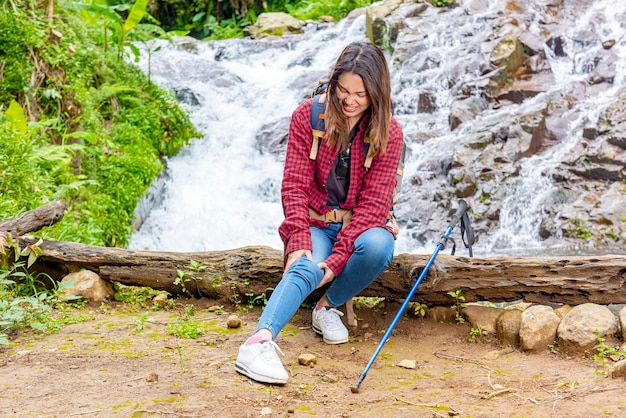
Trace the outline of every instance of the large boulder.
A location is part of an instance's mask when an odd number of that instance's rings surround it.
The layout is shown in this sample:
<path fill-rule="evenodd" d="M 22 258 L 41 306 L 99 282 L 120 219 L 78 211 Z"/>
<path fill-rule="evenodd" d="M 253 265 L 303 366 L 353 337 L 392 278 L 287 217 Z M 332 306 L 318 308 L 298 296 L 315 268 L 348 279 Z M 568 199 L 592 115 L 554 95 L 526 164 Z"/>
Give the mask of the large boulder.
<path fill-rule="evenodd" d="M 114 296 L 115 292 L 112 284 L 100 278 L 98 274 L 90 270 L 82 270 L 82 271 L 70 273 L 63 278 L 61 282 L 63 285 L 64 299 L 71 300 L 71 296 L 77 296 L 95 302 L 101 302 Z"/>
<path fill-rule="evenodd" d="M 586 303 L 574 307 L 563 319 L 558 327 L 557 333 L 560 346 L 564 353 L 570 355 L 581 354 L 586 351 L 590 351 L 599 343 L 599 339 L 614 339 L 619 330 L 618 318 L 605 306 L 591 303 Z"/>
<path fill-rule="evenodd" d="M 268 12 L 259 15 L 255 24 L 249 26 L 244 29 L 244 35 L 255 39 L 274 36 L 280 36 L 288 34 L 297 34 L 301 33 L 303 25 L 301 21 L 293 17 L 286 13 L 280 12 Z"/>

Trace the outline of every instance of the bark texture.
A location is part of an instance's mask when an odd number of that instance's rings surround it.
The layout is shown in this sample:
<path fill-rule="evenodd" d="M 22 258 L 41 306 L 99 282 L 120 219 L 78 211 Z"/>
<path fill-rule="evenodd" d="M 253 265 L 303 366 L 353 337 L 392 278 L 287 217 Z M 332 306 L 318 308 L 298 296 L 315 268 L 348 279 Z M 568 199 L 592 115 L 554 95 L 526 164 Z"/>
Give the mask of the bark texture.
<path fill-rule="evenodd" d="M 479 301 L 501 302 L 520 300 L 539 303 L 565 303 L 575 305 L 590 302 L 601 304 L 613 304 L 626 303 L 626 257 L 620 255 L 541 257 L 508 257 L 472 258 L 439 253 L 435 259 L 412 299 L 426 304 L 441 305 L 449 304 L 454 300 L 446 293 L 460 289 L 466 302 Z M 241 299 L 244 295 L 260 296 L 276 287 L 282 275 L 282 251 L 264 246 L 253 246 L 230 250 L 188 253 L 139 251 L 91 246 L 68 242 L 44 241 L 40 247 L 44 251 L 38 262 L 39 268 L 56 278 L 65 274 L 85 268 L 98 273 L 103 279 L 128 285 L 148 286 L 176 294 L 187 292 L 195 296 L 228 301 L 235 295 Z M 404 299 L 431 256 L 427 255 L 401 254 L 396 256 L 388 268 L 378 279 L 362 292 L 360 296 L 375 296 Z M 22 239 L 23 244 L 33 244 L 32 240 Z"/>
<path fill-rule="evenodd" d="M 5 231 L 10 233 L 15 236 L 23 235 L 35 231 L 39 230 L 44 227 L 53 225 L 60 221 L 64 215 L 66 207 L 66 202 L 61 199 L 52 202 L 48 204 L 27 212 L 15 218 L 0 222 L 0 231 Z"/>
<path fill-rule="evenodd" d="M 191 253 L 140 251 L 92 246 L 76 243 L 43 240 L 40 247 L 44 252 L 32 268 L 36 271 L 44 272 L 58 282 L 67 274 L 84 269 L 94 271 L 106 280 L 127 285 L 146 286 L 176 294 L 187 293 L 194 296 L 212 298 L 220 301 L 243 300 L 269 294 L 282 278 L 283 252 L 266 246 L 253 246 L 224 251 L 195 252 Z M 449 255 L 439 252 L 413 297 L 413 301 L 435 305 L 445 305 L 455 301 L 447 293 L 461 290 L 466 302 L 487 301 L 495 303 L 520 300 L 539 303 L 564 303 L 574 305 L 590 302 L 600 304 L 626 304 L 626 256 L 620 255 L 586 256 L 473 258 Z M 432 255 L 401 254 L 395 257 L 385 272 L 360 295 L 404 300 Z M 60 200 L 26 213 L 14 219 L 0 223 L 0 231 L 6 231 L 19 236 L 59 221 L 64 215 L 65 202 Z M 37 239 L 18 237 L 21 247 L 35 244 Z"/>

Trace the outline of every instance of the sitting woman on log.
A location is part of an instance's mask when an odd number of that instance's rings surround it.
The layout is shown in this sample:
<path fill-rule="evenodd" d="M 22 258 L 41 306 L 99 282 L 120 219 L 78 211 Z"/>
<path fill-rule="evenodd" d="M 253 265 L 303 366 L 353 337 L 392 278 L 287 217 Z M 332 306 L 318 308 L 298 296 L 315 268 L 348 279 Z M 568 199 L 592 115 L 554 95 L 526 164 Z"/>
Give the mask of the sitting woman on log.
<path fill-rule="evenodd" d="M 356 42 L 347 46 L 340 55 L 329 77 L 324 117 L 325 129 L 323 140 L 317 145 L 313 144 L 313 129 L 311 121 L 312 99 L 307 99 L 296 108 L 291 119 L 281 193 L 285 219 L 278 229 L 285 246 L 285 265 L 283 277 L 271 295 L 253 335 L 240 346 L 235 368 L 240 373 L 260 382 L 282 384 L 287 382 L 288 374 L 277 354 L 280 350 L 275 339 L 304 301 L 315 289 L 330 285 L 312 311 L 312 328 L 328 345 L 348 342 L 348 331 L 342 322 L 343 313 L 337 309 L 358 294 L 384 271 L 393 258 L 396 233 L 389 217 L 390 204 L 397 181 L 396 174 L 401 156 L 403 137 L 401 127 L 392 115 L 390 77 L 385 56 L 379 48 L 367 42 Z M 366 140 L 369 144 L 370 168 L 364 167 Z"/>

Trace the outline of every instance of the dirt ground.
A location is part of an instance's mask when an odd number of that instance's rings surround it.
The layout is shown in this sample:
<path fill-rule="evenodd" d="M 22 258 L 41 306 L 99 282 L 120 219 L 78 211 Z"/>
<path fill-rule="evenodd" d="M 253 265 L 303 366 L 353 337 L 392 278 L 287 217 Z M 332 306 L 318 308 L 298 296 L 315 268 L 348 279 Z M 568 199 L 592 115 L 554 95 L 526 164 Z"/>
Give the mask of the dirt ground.
<path fill-rule="evenodd" d="M 626 416 L 626 380 L 602 377 L 601 366 L 591 358 L 565 358 L 557 353 L 530 354 L 499 345 L 486 336 L 470 342 L 470 326 L 435 321 L 413 316 L 400 320 L 391 338 L 384 346 L 357 393 L 351 391 L 379 343 L 383 331 L 392 320 L 398 307 L 354 308 L 360 324 L 348 343 L 336 346 L 326 345 L 310 328 L 310 309 L 302 308 L 276 341 L 285 353 L 283 360 L 290 373 L 290 381 L 284 386 L 258 384 L 235 372 L 234 363 L 238 347 L 252 331 L 260 313 L 260 307 L 234 313 L 234 307 L 224 307 L 225 313 L 209 311 L 211 300 L 178 300 L 175 308 L 157 311 L 145 310 L 130 312 L 121 303 L 109 302 L 108 307 L 90 306 L 74 314 L 92 315 L 93 319 L 67 326 L 60 331 L 42 336 L 23 334 L 14 339 L 11 346 L 0 350 L 0 417 L 308 417 L 380 417 L 390 413 L 397 417 L 573 417 Z M 206 325 L 207 333 L 195 339 L 181 338 L 167 334 L 166 325 L 178 323 L 185 305 L 194 304 L 195 319 Z M 298 365 L 298 356 L 304 353 L 314 354 L 318 362 L 311 366 Z M 243 320 L 242 328 L 230 329 L 226 326 L 228 316 L 235 313 Z M 398 366 L 404 360 L 415 360 L 415 369 Z"/>

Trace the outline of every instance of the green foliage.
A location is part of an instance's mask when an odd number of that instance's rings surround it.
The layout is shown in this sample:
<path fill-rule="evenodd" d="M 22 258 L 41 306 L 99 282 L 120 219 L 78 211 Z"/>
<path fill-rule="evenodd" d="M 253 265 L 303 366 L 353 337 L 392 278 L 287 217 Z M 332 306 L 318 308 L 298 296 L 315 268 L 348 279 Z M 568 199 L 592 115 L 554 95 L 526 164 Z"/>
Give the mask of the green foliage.
<path fill-rule="evenodd" d="M 162 157 L 176 154 L 190 139 L 199 135 L 173 95 L 153 85 L 142 71 L 120 58 L 121 51 L 127 51 L 133 41 L 146 39 L 151 34 L 167 36 L 160 28 L 142 23 L 141 17 L 146 18 L 144 1 L 139 1 L 132 6 L 110 8 L 97 1 L 89 7 L 100 8 L 107 19 L 88 11 L 86 3 L 70 8 L 60 0 L 56 2 L 55 19 L 49 22 L 42 8 L 35 8 L 15 2 L 8 13 L 0 13 L 0 64 L 4 77 L 0 87 L 0 182 L 0 219 L 8 219 L 56 199 L 65 199 L 68 203 L 68 211 L 60 222 L 39 232 L 42 237 L 106 246 L 125 246 L 133 230 L 131 225 L 134 209 L 142 196 L 163 168 Z M 113 36 L 116 27 L 120 35 Z"/>
<path fill-rule="evenodd" d="M 425 304 L 417 302 L 409 304 L 410 308 L 409 309 L 411 313 L 415 316 L 419 316 L 420 318 L 424 318 L 426 314 L 426 311 L 428 307 L 426 304 Z"/>
<path fill-rule="evenodd" d="M 63 288 L 56 285 L 46 274 L 37 274 L 27 271 L 42 253 L 37 243 L 21 248 L 19 244 L 10 234 L 0 231 L 0 346 L 5 346 L 9 344 L 9 336 L 14 333 L 23 329 L 29 329 L 35 332 L 44 333 L 59 329 L 62 325 L 84 319 L 82 318 L 71 318 L 64 313 L 56 317 L 52 314 L 53 308 L 58 306 L 67 307 L 61 300 L 63 293 Z"/>
<path fill-rule="evenodd" d="M 609 377 L 610 375 L 609 358 L 613 357 L 621 360 L 626 358 L 626 352 L 621 352 L 606 343 L 604 338 L 600 336 L 599 332 L 596 328 L 596 339 L 597 343 L 598 343 L 596 347 L 597 353 L 593 355 L 594 361 L 598 364 L 600 368 L 595 370 L 595 374 L 604 377 Z"/>
<path fill-rule="evenodd" d="M 27 93 L 31 74 L 35 71 L 35 62 L 29 59 L 25 60 L 23 58 L 28 56 L 31 50 L 42 47 L 46 40 L 45 25 L 37 19 L 30 19 L 28 9 L 22 8 L 8 12 L 9 5 L 5 3 L 0 9 L 0 66 L 2 70 L 2 83 L 0 83 L 0 103 L 7 103 L 18 96 L 22 96 Z"/>
<path fill-rule="evenodd" d="M 469 342 L 474 343 L 476 342 L 476 339 L 483 336 L 485 331 L 484 330 L 481 326 L 476 326 L 478 327 L 472 327 L 470 330 L 470 336 L 468 340 Z"/>
<path fill-rule="evenodd" d="M 177 315 L 177 323 L 166 325 L 166 330 L 168 334 L 181 338 L 194 339 L 205 334 L 207 326 L 195 318 L 195 313 L 192 305 L 186 305 L 184 315 Z"/>
<path fill-rule="evenodd" d="M 187 287 L 187 283 L 194 282 L 195 284 L 195 291 L 199 294 L 201 293 L 199 287 L 198 283 L 202 278 L 196 275 L 205 271 L 208 267 L 200 263 L 190 259 L 189 271 L 177 270 L 177 276 L 173 283 L 173 284 L 181 287 L 181 290 L 184 294 L 191 295 L 190 291 Z"/>
<path fill-rule="evenodd" d="M 455 3 L 455 0 L 426 0 L 434 6 L 439 7 L 446 7 L 450 6 Z"/>
<path fill-rule="evenodd" d="M 455 291 L 450 291 L 446 293 L 455 299 L 455 303 L 452 307 L 455 311 L 455 319 L 458 324 L 464 324 L 465 320 L 462 315 L 462 310 L 465 306 L 464 302 L 466 298 L 462 294 L 462 289 L 458 289 Z"/>
<path fill-rule="evenodd" d="M 579 219 L 575 218 L 574 218 L 570 221 L 574 224 L 575 228 L 575 235 L 579 238 L 586 240 L 590 239 L 593 235 L 592 235 L 591 231 L 588 230 L 585 225 L 585 222 Z"/>
<path fill-rule="evenodd" d="M 150 317 L 150 313 L 147 311 L 140 316 L 135 318 L 136 325 L 135 327 L 135 331 L 142 331 L 147 323 L 154 322 L 154 318 Z"/>
<path fill-rule="evenodd" d="M 155 16 L 157 20 L 161 22 L 161 26 L 167 30 L 188 32 L 192 36 L 199 39 L 210 40 L 237 38 L 243 37 L 243 28 L 255 23 L 259 14 L 266 12 L 285 12 L 301 20 L 313 20 L 323 16 L 331 16 L 337 21 L 341 19 L 354 9 L 371 5 L 373 0 L 331 0 L 323 2 L 308 0 L 272 0 L 260 2 L 226 2 L 211 0 L 172 0 L 165 2 L 161 2 Z"/>
<path fill-rule="evenodd" d="M 118 59 L 121 61 L 128 48 L 136 59 L 139 57 L 139 50 L 130 41 L 143 41 L 163 32 L 159 26 L 151 24 L 140 24 L 143 18 L 147 15 L 146 11 L 148 4 L 148 0 L 137 0 L 131 4 L 127 4 L 109 5 L 96 2 L 84 3 L 80 2 L 72 3 L 73 7 L 80 9 L 84 12 L 82 16 L 92 25 L 101 25 L 103 40 L 103 46 L 106 52 L 109 45 L 109 40 L 116 47 Z M 127 11 L 125 20 L 122 13 Z"/>
<path fill-rule="evenodd" d="M 372 4 L 372 0 L 333 0 L 325 2 L 321 2 L 312 0 L 304 0 L 294 5 L 286 5 L 287 11 L 293 16 L 301 20 L 316 20 L 323 16 L 331 16 L 337 21 L 344 17 L 354 9 L 365 7 Z"/>
<path fill-rule="evenodd" d="M 114 285 L 115 292 L 113 300 L 124 303 L 128 306 L 128 310 L 137 311 L 144 308 L 150 307 L 154 308 L 154 304 L 147 302 L 152 302 L 152 301 L 156 295 L 163 294 L 169 295 L 167 292 L 153 289 L 147 286 L 125 286 L 115 282 Z"/>

